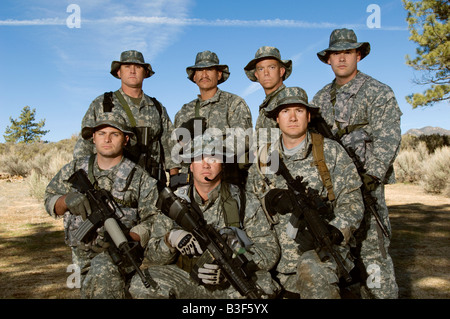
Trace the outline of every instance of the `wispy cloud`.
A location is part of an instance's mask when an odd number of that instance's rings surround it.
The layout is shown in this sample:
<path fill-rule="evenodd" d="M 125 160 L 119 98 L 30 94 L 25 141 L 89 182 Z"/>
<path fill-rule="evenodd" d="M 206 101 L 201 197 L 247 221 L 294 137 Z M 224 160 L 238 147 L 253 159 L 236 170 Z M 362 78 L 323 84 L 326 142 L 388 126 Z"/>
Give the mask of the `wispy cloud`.
<path fill-rule="evenodd" d="M 41 26 L 62 25 L 66 25 L 66 19 L 56 18 L 45 18 L 47 19 L 43 19 L 21 20 L 10 19 L 4 20 L 0 20 L 0 26 Z"/>
<path fill-rule="evenodd" d="M 338 24 L 327 22 L 311 22 L 299 20 L 273 19 L 251 20 L 229 19 L 219 19 L 211 20 L 191 18 L 183 18 L 159 16 L 116 16 L 105 19 L 82 19 L 82 24 L 118 24 L 131 23 L 149 25 L 172 26 L 204 26 L 227 27 L 268 27 L 312 29 L 329 29 L 345 27 L 355 29 L 361 29 L 368 27 L 364 24 Z M 9 19 L 5 20 L 0 20 L 0 26 L 19 26 L 42 25 L 65 25 L 67 20 L 59 18 L 48 18 L 46 19 L 18 20 Z M 382 30 L 398 31 L 407 30 L 405 27 L 387 26 L 382 26 Z"/>

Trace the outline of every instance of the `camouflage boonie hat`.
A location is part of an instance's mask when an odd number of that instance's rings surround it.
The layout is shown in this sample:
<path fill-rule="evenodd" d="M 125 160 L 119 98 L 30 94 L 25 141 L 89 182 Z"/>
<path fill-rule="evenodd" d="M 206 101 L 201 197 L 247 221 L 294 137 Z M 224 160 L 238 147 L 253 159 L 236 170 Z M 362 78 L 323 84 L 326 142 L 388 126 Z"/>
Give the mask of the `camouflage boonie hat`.
<path fill-rule="evenodd" d="M 222 71 L 222 78 L 218 82 L 218 84 L 225 82 L 229 77 L 230 74 L 228 65 L 219 64 L 219 59 L 216 53 L 207 50 L 202 52 L 197 53 L 196 57 L 195 64 L 186 68 L 186 71 L 188 75 L 188 79 L 195 83 L 193 79 L 196 70 L 206 68 L 213 67 L 217 67 L 219 71 Z"/>
<path fill-rule="evenodd" d="M 357 42 L 357 37 L 354 31 L 350 29 L 343 28 L 341 29 L 336 29 L 331 33 L 329 43 L 329 48 L 328 48 L 317 53 L 318 58 L 324 63 L 328 64 L 328 53 L 331 51 L 341 51 L 353 49 L 359 49 L 361 53 L 361 60 L 365 57 L 370 53 L 370 44 L 367 42 Z"/>
<path fill-rule="evenodd" d="M 155 73 L 152 69 L 151 65 L 149 63 L 145 63 L 144 58 L 141 52 L 134 50 L 129 50 L 121 53 L 120 60 L 121 61 L 113 61 L 111 64 L 111 69 L 110 73 L 115 77 L 119 79 L 117 72 L 122 64 L 138 64 L 144 66 L 147 70 L 147 74 L 145 78 L 147 78 L 151 76 Z"/>
<path fill-rule="evenodd" d="M 106 126 L 110 126 L 115 128 L 121 131 L 125 134 L 130 136 L 130 142 L 133 146 L 136 143 L 135 136 L 132 130 L 127 126 L 126 121 L 123 117 L 116 113 L 112 112 L 105 112 L 99 114 L 97 118 L 96 122 L 94 126 L 86 126 L 82 128 L 81 134 L 82 138 L 86 140 L 92 138 L 93 134 L 98 128 Z"/>
<path fill-rule="evenodd" d="M 275 119 L 280 111 L 286 106 L 292 104 L 300 104 L 307 107 L 310 112 L 319 112 L 319 107 L 309 104 L 308 103 L 308 97 L 306 92 L 302 88 L 298 87 L 287 87 L 279 93 L 277 97 L 277 102 L 269 105 L 266 110 L 266 116 Z"/>
<path fill-rule="evenodd" d="M 234 155 L 226 151 L 225 142 L 222 135 L 215 134 L 211 134 L 205 130 L 205 133 L 201 135 L 196 135 L 192 141 L 192 138 L 184 149 L 189 151 L 180 155 L 181 158 L 184 162 L 189 163 L 193 160 L 201 160 L 203 156 L 206 156 L 215 158 L 220 159 L 223 163 L 227 162 L 227 158 L 232 159 Z"/>
<path fill-rule="evenodd" d="M 255 54 L 255 58 L 248 63 L 244 68 L 245 73 L 250 80 L 257 83 L 257 79 L 254 74 L 256 65 L 258 62 L 264 59 L 272 58 L 277 60 L 283 65 L 285 69 L 285 73 L 282 80 L 286 80 L 292 72 L 292 60 L 282 60 L 281 55 L 278 49 L 274 47 L 266 46 L 261 46 Z"/>

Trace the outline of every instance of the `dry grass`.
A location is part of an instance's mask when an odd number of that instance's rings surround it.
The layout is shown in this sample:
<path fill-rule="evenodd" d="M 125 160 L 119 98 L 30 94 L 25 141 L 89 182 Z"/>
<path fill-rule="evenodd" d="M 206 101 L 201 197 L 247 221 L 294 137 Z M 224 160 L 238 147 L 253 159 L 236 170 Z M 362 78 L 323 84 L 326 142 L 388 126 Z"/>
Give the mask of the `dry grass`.
<path fill-rule="evenodd" d="M 64 244 L 62 220 L 54 220 L 47 215 L 41 202 L 29 196 L 28 183 L 21 179 L 0 179 L 0 258 L 0 299 L 10 298 L 17 299 L 66 299 L 79 297 L 79 290 L 67 288 L 66 281 L 69 274 L 66 270 L 71 261 L 70 249 Z M 388 205 L 390 210 L 393 233 L 391 252 L 395 264 L 401 299 L 450 298 L 450 269 L 450 199 L 443 196 L 426 194 L 419 186 L 398 184 L 388 186 L 386 192 Z"/>

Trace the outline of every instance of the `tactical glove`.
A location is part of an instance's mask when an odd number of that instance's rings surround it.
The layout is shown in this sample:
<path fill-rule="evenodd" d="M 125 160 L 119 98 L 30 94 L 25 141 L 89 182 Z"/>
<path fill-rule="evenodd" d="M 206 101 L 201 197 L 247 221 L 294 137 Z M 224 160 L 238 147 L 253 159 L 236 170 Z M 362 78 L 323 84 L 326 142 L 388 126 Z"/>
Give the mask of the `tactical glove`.
<path fill-rule="evenodd" d="M 335 227 L 331 225 L 328 225 L 328 227 L 330 235 L 330 239 L 333 244 L 338 245 L 343 241 L 344 237 L 341 231 Z"/>
<path fill-rule="evenodd" d="M 264 199 L 265 206 L 271 216 L 273 216 L 277 214 L 284 215 L 293 211 L 294 207 L 294 203 L 291 198 L 290 191 L 285 189 L 272 189 L 265 195 Z"/>
<path fill-rule="evenodd" d="M 168 238 L 169 244 L 179 250 L 182 255 L 202 255 L 203 251 L 200 246 L 200 245 L 194 236 L 189 232 L 183 230 L 177 229 L 179 230 L 174 230 L 170 231 Z"/>
<path fill-rule="evenodd" d="M 202 134 L 205 132 L 207 126 L 206 119 L 203 117 L 195 117 L 185 122 L 180 125 L 180 128 L 184 128 L 188 130 L 190 134 L 192 140 L 195 136 L 195 135 Z"/>
<path fill-rule="evenodd" d="M 224 281 L 226 279 L 222 276 L 220 267 L 218 265 L 214 264 L 205 263 L 203 266 L 198 269 L 198 278 L 201 279 L 204 284 L 217 285 Z"/>
<path fill-rule="evenodd" d="M 78 215 L 82 216 L 82 219 L 85 220 L 91 213 L 91 208 L 88 200 L 85 195 L 82 194 L 77 192 L 71 192 L 66 195 L 65 199 L 65 203 L 69 210 L 73 215 Z"/>

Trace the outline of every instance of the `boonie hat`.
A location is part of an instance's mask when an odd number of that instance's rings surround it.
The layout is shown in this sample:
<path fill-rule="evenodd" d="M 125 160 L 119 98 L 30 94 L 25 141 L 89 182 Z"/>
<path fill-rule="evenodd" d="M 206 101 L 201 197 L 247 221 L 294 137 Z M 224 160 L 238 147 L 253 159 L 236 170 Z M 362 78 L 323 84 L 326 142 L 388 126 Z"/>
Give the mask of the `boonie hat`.
<path fill-rule="evenodd" d="M 272 105 L 269 105 L 265 111 L 266 112 L 266 116 L 275 119 L 280 111 L 286 106 L 292 104 L 299 104 L 303 105 L 308 108 L 312 112 L 318 112 L 320 108 L 314 105 L 308 104 L 308 97 L 306 92 L 302 88 L 298 87 L 287 87 L 279 93 L 278 96 L 277 102 Z"/>
<path fill-rule="evenodd" d="M 206 68 L 213 67 L 217 67 L 222 73 L 222 78 L 218 82 L 218 84 L 225 82 L 229 77 L 230 74 L 228 66 L 223 64 L 219 64 L 219 59 L 216 53 L 207 50 L 202 52 L 197 53 L 196 57 L 195 64 L 186 68 L 186 71 L 188 75 L 188 79 L 195 83 L 193 79 L 196 70 Z"/>
<path fill-rule="evenodd" d="M 189 142 L 184 149 L 188 151 L 180 155 L 180 158 L 186 163 L 191 163 L 192 160 L 200 160 L 203 156 L 207 156 L 219 159 L 224 163 L 229 159 L 233 158 L 234 154 L 226 152 L 225 141 L 222 136 L 224 135 L 211 133 L 206 131 L 202 134 L 197 135 L 192 139 Z"/>
<path fill-rule="evenodd" d="M 115 128 L 130 136 L 130 142 L 133 146 L 136 143 L 135 136 L 132 130 L 128 127 L 124 118 L 118 114 L 113 112 L 104 112 L 99 114 L 96 121 L 94 126 L 86 126 L 82 128 L 81 134 L 82 138 L 86 140 L 92 138 L 94 132 L 101 127 L 110 126 Z"/>
<path fill-rule="evenodd" d="M 145 67 L 147 71 L 147 75 L 144 77 L 147 78 L 151 76 L 155 73 L 152 69 L 151 65 L 150 64 L 145 62 L 142 53 L 138 51 L 134 50 L 129 50 L 121 53 L 120 60 L 121 61 L 113 61 L 111 64 L 111 69 L 110 73 L 115 77 L 119 79 L 117 72 L 122 64 L 137 64 L 141 65 Z"/>
<path fill-rule="evenodd" d="M 257 78 L 254 76 L 256 64 L 263 59 L 271 58 L 275 59 L 282 63 L 286 71 L 282 79 L 285 80 L 289 77 L 292 72 L 292 60 L 282 60 L 281 55 L 278 49 L 274 47 L 268 46 L 261 46 L 255 54 L 255 58 L 250 61 L 244 68 L 244 70 L 247 76 L 251 81 L 256 82 Z"/>
<path fill-rule="evenodd" d="M 370 53 L 370 44 L 367 42 L 357 42 L 357 37 L 354 31 L 350 29 L 343 28 L 341 29 L 336 29 L 331 33 L 329 43 L 329 48 L 328 48 L 317 53 L 318 58 L 324 63 L 328 64 L 328 52 L 349 50 L 352 49 L 359 49 L 361 53 L 361 60 L 365 57 Z"/>

